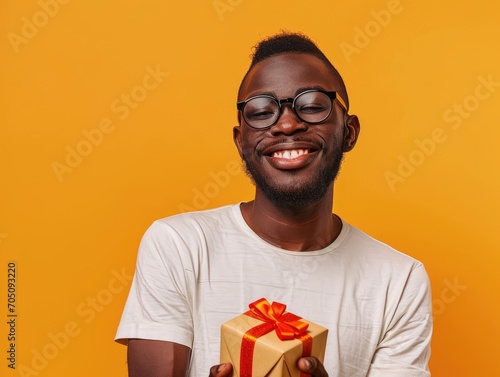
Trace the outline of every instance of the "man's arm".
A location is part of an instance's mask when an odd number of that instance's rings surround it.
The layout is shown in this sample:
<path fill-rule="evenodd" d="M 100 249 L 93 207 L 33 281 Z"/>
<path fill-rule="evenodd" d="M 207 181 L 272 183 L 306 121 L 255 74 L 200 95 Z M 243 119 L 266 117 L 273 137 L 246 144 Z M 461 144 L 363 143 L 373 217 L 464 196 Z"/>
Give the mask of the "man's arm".
<path fill-rule="evenodd" d="M 430 284 L 425 268 L 421 265 L 412 270 L 407 280 L 403 291 L 398 303 L 398 307 L 389 326 L 383 336 L 373 357 L 367 377 L 385 377 L 394 376 L 417 377 L 429 377 L 428 362 L 430 355 L 430 346 L 432 331 L 432 308 Z"/>
<path fill-rule="evenodd" d="M 129 377 L 185 377 L 189 366 L 190 355 L 191 351 L 189 347 L 171 342 L 153 340 L 133 339 L 128 340 L 128 348 L 127 353 Z"/>
<path fill-rule="evenodd" d="M 185 247 L 181 250 L 177 246 L 179 237 L 171 227 L 160 221 L 156 221 L 148 229 L 142 238 L 137 259 L 137 265 L 127 301 L 115 339 L 122 344 L 128 344 L 127 352 L 129 377 L 184 377 L 189 369 L 191 352 L 190 348 L 193 342 L 191 309 L 188 301 L 192 292 L 195 278 L 186 279 L 185 269 L 194 270 L 185 264 L 181 256 L 189 253 Z"/>

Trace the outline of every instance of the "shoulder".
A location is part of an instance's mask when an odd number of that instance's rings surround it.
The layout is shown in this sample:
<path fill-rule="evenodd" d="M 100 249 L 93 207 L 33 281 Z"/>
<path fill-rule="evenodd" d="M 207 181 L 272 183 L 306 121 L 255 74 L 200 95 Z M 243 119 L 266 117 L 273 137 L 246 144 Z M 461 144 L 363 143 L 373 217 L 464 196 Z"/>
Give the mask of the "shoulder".
<path fill-rule="evenodd" d="M 200 211 L 183 213 L 159 219 L 153 222 L 143 235 L 141 242 L 141 249 L 165 250 L 177 250 L 182 253 L 184 249 L 191 252 L 207 249 L 207 245 L 212 244 L 221 237 L 222 233 L 234 232 L 235 220 L 238 205 L 228 205 L 213 209 Z"/>
<path fill-rule="evenodd" d="M 231 219 L 233 218 L 237 204 L 233 204 L 212 209 L 182 213 L 156 220 L 149 228 L 146 233 L 181 233 L 187 231 L 192 234 L 193 231 L 214 228 L 221 226 L 227 223 L 232 223 Z"/>
<path fill-rule="evenodd" d="M 209 252 L 221 237 L 221 228 L 231 226 L 236 204 L 208 210 L 193 212 L 188 212 L 167 217 L 154 221 L 146 231 L 141 240 L 137 260 L 140 265 L 147 264 L 168 265 L 172 266 L 181 265 L 190 266 L 206 259 Z"/>
<path fill-rule="evenodd" d="M 385 243 L 373 237 L 353 226 L 345 223 L 348 231 L 343 243 L 343 252 L 356 260 L 356 262 L 382 274 L 391 272 L 396 273 L 400 272 L 407 275 L 415 270 L 420 270 L 415 273 L 426 275 L 422 262 L 409 255 L 404 252 L 400 251 Z"/>
<path fill-rule="evenodd" d="M 428 275 L 422 262 L 374 238 L 354 227 L 350 226 L 345 245 L 346 254 L 350 254 L 349 259 L 349 270 L 356 273 L 362 278 L 352 283 L 358 287 L 362 286 L 372 293 L 368 296 L 376 297 L 378 293 L 388 313 L 396 313 L 402 314 L 411 307 L 417 317 L 425 319 L 430 315 L 430 283 Z"/>

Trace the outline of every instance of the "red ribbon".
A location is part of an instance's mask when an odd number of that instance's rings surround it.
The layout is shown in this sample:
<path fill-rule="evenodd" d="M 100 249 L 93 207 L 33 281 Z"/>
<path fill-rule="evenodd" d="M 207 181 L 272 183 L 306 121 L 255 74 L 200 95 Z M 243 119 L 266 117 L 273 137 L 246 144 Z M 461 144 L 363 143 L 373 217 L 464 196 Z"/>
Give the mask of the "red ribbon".
<path fill-rule="evenodd" d="M 312 349 L 312 338 L 306 331 L 309 325 L 308 323 L 299 320 L 302 318 L 294 314 L 285 312 L 286 305 L 274 301 L 271 305 L 266 299 L 262 298 L 249 305 L 250 310 L 244 314 L 262 321 L 263 323 L 252 328 L 245 333 L 243 337 L 240 354 L 240 377 L 252 377 L 253 352 L 255 347 L 256 340 L 260 337 L 274 330 L 281 341 L 284 340 L 299 339 L 303 344 L 303 349 L 301 357 L 310 356 Z M 301 376 L 308 376 L 302 374 L 301 372 Z"/>

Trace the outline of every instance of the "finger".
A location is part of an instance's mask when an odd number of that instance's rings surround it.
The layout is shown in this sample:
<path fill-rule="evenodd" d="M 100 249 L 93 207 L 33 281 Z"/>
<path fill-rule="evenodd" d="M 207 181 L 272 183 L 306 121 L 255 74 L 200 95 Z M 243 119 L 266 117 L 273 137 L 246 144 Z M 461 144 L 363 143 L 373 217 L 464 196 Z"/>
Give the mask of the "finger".
<path fill-rule="evenodd" d="M 232 375 L 233 368 L 231 363 L 224 363 L 222 364 L 216 365 L 212 367 L 211 368 L 209 377 L 231 377 Z"/>
<path fill-rule="evenodd" d="M 315 357 L 303 357 L 298 360 L 297 364 L 300 371 L 307 374 L 311 375 L 315 377 L 328 377 L 328 374 L 325 369 L 322 363 Z"/>

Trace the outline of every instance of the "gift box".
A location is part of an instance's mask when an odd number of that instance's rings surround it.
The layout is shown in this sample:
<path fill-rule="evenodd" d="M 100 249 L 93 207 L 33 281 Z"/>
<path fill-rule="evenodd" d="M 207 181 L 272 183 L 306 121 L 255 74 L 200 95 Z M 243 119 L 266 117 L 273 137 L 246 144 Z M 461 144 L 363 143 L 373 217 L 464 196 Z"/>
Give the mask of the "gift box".
<path fill-rule="evenodd" d="M 274 302 L 270 304 L 266 299 L 261 299 L 249 304 L 250 310 L 239 316 L 221 325 L 221 346 L 220 363 L 230 362 L 233 366 L 233 377 L 304 377 L 296 366 L 298 358 L 306 356 L 315 356 L 323 363 L 328 330 L 320 326 L 305 320 L 295 314 L 286 312 L 286 305 Z"/>

